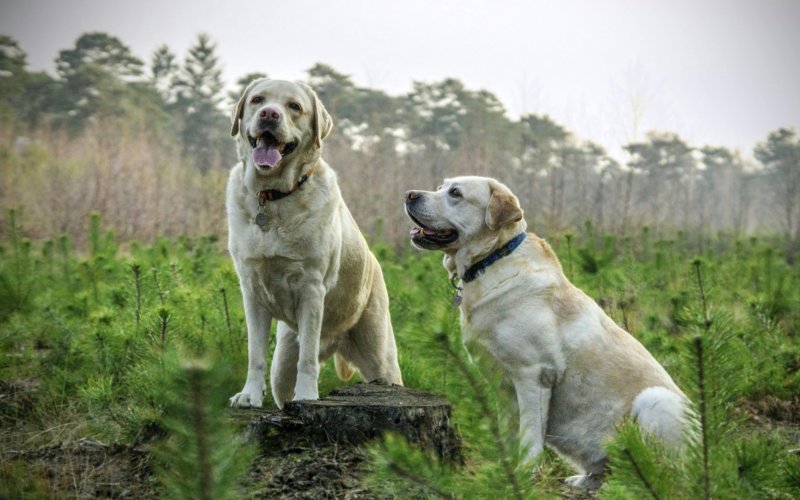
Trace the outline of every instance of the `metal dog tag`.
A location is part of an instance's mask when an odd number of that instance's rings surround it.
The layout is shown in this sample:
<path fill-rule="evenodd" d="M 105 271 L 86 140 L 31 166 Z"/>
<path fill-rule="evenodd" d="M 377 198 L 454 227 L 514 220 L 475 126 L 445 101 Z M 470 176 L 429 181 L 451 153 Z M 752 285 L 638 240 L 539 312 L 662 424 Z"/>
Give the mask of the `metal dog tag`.
<path fill-rule="evenodd" d="M 458 308 L 461 305 L 462 301 L 462 297 L 458 294 L 457 294 L 453 297 L 452 301 L 452 305 L 454 308 Z"/>
<path fill-rule="evenodd" d="M 263 230 L 264 230 L 268 222 L 268 217 L 263 213 L 258 213 L 255 218 L 255 223 Z"/>

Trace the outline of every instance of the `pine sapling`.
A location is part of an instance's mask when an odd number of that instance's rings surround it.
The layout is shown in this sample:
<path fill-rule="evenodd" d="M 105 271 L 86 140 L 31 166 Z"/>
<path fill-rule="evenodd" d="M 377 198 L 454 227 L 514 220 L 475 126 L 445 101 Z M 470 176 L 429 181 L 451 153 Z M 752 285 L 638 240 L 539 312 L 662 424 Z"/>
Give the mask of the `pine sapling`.
<path fill-rule="evenodd" d="M 159 307 L 157 315 L 158 313 L 160 332 L 160 339 L 162 351 L 166 346 L 166 340 L 169 323 L 171 315 L 169 309 L 165 307 Z"/>
<path fill-rule="evenodd" d="M 709 451 L 708 426 L 708 414 L 706 388 L 704 352 L 702 336 L 698 335 L 694 338 L 695 358 L 697 367 L 700 427 L 701 433 L 701 442 L 704 498 L 708 500 L 710 496 Z M 700 259 L 694 259 L 692 263 L 701 300 L 702 310 L 702 322 L 705 336 L 708 336 L 712 321 L 709 315 L 705 290 L 703 286 L 701 267 L 702 263 Z"/>
<path fill-rule="evenodd" d="M 650 494 L 654 500 L 660 500 L 659 496 L 654 489 L 650 482 L 645 476 L 641 468 L 637 462 L 630 449 L 626 448 L 623 451 L 624 455 L 631 464 L 635 472 L 637 477 L 642 483 L 646 489 Z"/>
<path fill-rule="evenodd" d="M 152 270 L 153 278 L 155 286 L 160 302 L 161 306 L 164 307 L 166 303 L 166 296 L 165 292 L 162 287 L 159 278 L 158 269 L 154 267 Z"/>
<path fill-rule="evenodd" d="M 185 368 L 186 372 L 191 404 L 190 409 L 192 426 L 194 427 L 199 471 L 200 498 L 204 500 L 212 500 L 211 494 L 213 479 L 213 470 L 211 464 L 211 453 L 208 436 L 209 432 L 208 419 L 205 406 L 205 397 L 203 385 L 203 373 L 202 368 L 196 365 L 189 365 Z"/>
<path fill-rule="evenodd" d="M 496 414 L 492 409 L 483 383 L 472 372 L 466 362 L 452 347 L 446 335 L 442 333 L 439 338 L 446 353 L 453 361 L 458 370 L 468 382 L 468 386 L 473 388 L 475 398 L 479 405 L 482 412 L 489 424 L 490 429 L 496 448 L 501 460 L 502 469 L 511 487 L 515 498 L 520 499 L 524 498 L 521 487 L 517 479 L 511 459 L 511 455 L 499 426 Z"/>
<path fill-rule="evenodd" d="M 59 248 L 61 253 L 62 259 L 62 270 L 63 278 L 68 288 L 71 288 L 71 277 L 69 261 L 70 251 L 70 239 L 67 235 L 63 235 L 59 237 Z"/>
<path fill-rule="evenodd" d="M 232 330 L 229 310 L 226 292 L 226 290 L 223 286 L 220 290 L 223 302 L 223 307 L 229 341 L 231 348 L 233 348 L 234 344 L 233 334 Z"/>
<path fill-rule="evenodd" d="M 568 279 L 573 280 L 574 278 L 573 268 L 572 249 L 572 240 L 574 236 L 571 232 L 566 232 L 564 236 L 566 241 L 567 247 L 567 258 L 569 274 Z"/>
<path fill-rule="evenodd" d="M 607 498 L 637 498 L 645 495 L 654 499 L 662 499 L 675 498 L 681 486 L 678 482 L 682 472 L 679 467 L 680 461 L 675 455 L 667 452 L 660 440 L 642 431 L 633 419 L 627 419 L 619 426 L 617 434 L 604 446 L 608 455 L 611 474 L 606 477 L 606 483 L 601 491 L 609 493 Z"/>
<path fill-rule="evenodd" d="M 9 302 L 9 312 L 21 310 L 27 305 L 34 287 L 35 281 L 32 277 L 31 241 L 22 237 L 22 230 L 17 217 L 18 213 L 16 209 L 8 209 L 8 236 L 12 251 L 11 268 L 11 276 L 7 277 L 4 273 L 0 274 L 0 285 L 5 290 L 4 294 Z"/>
<path fill-rule="evenodd" d="M 54 278 L 54 243 L 52 239 L 48 239 L 43 243 L 42 250 L 42 256 L 44 260 L 47 264 L 48 276 L 49 280 Z"/>
<path fill-rule="evenodd" d="M 134 278 L 134 282 L 136 302 L 135 313 L 136 327 L 137 333 L 140 329 L 141 319 L 141 272 L 142 269 L 140 265 L 134 262 L 131 266 L 131 270 L 133 274 Z"/>
<path fill-rule="evenodd" d="M 166 403 L 162 423 L 169 436 L 154 447 L 153 451 L 158 461 L 158 476 L 168 498 L 193 499 L 226 499 L 241 498 L 244 492 L 237 491 L 236 486 L 249 465 L 254 451 L 244 445 L 238 429 L 225 421 L 224 412 L 225 405 L 218 395 L 223 393 L 220 389 L 223 384 L 219 366 L 213 366 L 206 360 L 181 361 L 174 352 L 167 352 L 165 356 L 166 379 L 164 385 Z"/>
<path fill-rule="evenodd" d="M 708 431 L 707 407 L 705 385 L 705 369 L 703 345 L 702 338 L 698 335 L 694 341 L 696 357 L 698 377 L 699 414 L 700 420 L 703 480 L 704 499 L 710 499 L 710 480 L 708 450 L 709 446 Z"/>

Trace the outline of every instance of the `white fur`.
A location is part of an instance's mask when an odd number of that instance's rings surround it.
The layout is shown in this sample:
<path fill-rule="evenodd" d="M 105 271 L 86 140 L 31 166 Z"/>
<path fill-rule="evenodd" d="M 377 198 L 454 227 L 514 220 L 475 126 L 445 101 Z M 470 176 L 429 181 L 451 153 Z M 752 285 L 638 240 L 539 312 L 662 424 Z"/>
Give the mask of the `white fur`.
<path fill-rule="evenodd" d="M 472 349 L 478 347 L 490 353 L 513 382 L 517 397 L 522 445 L 528 448 L 528 459 L 535 459 L 546 445 L 554 449 L 582 473 L 567 480 L 573 486 L 598 487 L 607 459 L 602 447 L 605 439 L 614 434 L 617 426 L 627 414 L 635 417 L 642 429 L 658 436 L 678 448 L 686 435 L 689 411 L 687 399 L 662 367 L 637 340 L 616 325 L 595 302 L 567 280 L 555 255 L 547 244 L 531 232 L 517 250 L 490 266 L 474 281 L 462 283 L 461 324 L 465 343 Z M 458 240 L 439 247 L 445 252 L 444 265 L 451 275 L 463 276 L 467 268 L 527 229 L 517 200 L 507 187 L 495 180 L 481 177 L 458 177 L 449 180 L 436 192 L 414 191 L 408 193 L 406 211 L 417 221 L 430 229 L 458 231 Z M 431 249 L 431 243 L 414 238 L 415 245 Z"/>
<path fill-rule="evenodd" d="M 667 446 L 674 447 L 681 444 L 687 437 L 684 433 L 687 425 L 691 423 L 691 416 L 686 411 L 685 401 L 675 393 L 663 387 L 649 387 L 638 394 L 633 403 L 631 413 L 642 429 L 662 439 Z M 682 422 L 681 426 L 676 426 L 675 422 Z"/>
<path fill-rule="evenodd" d="M 229 249 L 240 281 L 248 333 L 248 371 L 243 390 L 230 398 L 231 406 L 262 406 L 266 372 L 265 357 L 272 319 L 278 320 L 276 345 L 270 375 L 273 397 L 279 408 L 291 400 L 319 398 L 317 383 L 321 362 L 335 354 L 337 358 L 337 374 L 346 379 L 352 374 L 352 363 L 367 380 L 382 378 L 402 385 L 388 306 L 388 298 L 380 267 L 367 245 L 341 196 L 334 172 L 320 156 L 321 142 L 332 127 L 330 117 L 311 89 L 303 85 L 283 81 L 257 80 L 248 87 L 234 111 L 232 132 L 237 137 L 241 161 L 230 172 L 226 202 L 229 230 Z M 257 167 L 251 159 L 252 151 L 247 135 L 259 135 L 258 112 L 268 106 L 280 110 L 282 117 L 273 134 L 283 142 L 296 141 L 297 149 L 272 168 Z M 286 192 L 312 167 L 313 171 L 305 184 L 284 199 L 268 202 L 259 209 L 258 191 L 276 189 Z M 267 216 L 268 224 L 262 229 L 253 221 L 260 210 Z M 288 108 L 289 102 L 300 103 L 302 112 Z M 260 102 L 251 102 L 255 95 L 264 99 Z"/>

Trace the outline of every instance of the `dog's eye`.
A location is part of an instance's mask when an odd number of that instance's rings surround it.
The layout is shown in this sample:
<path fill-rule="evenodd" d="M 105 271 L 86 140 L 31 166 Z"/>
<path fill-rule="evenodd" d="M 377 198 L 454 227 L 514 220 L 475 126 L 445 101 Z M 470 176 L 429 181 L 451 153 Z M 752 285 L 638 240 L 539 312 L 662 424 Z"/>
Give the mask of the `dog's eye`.
<path fill-rule="evenodd" d="M 448 194 L 452 197 L 457 198 L 461 198 L 462 194 L 459 188 L 456 187 L 452 187 L 448 192 Z"/>
<path fill-rule="evenodd" d="M 302 108 L 300 104 L 295 102 L 290 102 L 288 105 L 289 108 L 295 111 L 300 112 L 302 111 Z"/>
<path fill-rule="evenodd" d="M 253 96 L 250 101 L 253 104 L 258 104 L 263 102 L 264 100 L 265 99 L 261 96 Z"/>

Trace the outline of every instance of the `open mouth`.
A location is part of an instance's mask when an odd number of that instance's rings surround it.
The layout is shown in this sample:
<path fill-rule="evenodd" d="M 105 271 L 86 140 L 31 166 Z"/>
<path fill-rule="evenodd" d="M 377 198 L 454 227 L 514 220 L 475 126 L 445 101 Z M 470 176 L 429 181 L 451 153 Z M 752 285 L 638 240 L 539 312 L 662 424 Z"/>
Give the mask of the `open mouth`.
<path fill-rule="evenodd" d="M 291 154 L 297 146 L 296 142 L 281 143 L 271 132 L 266 131 L 256 139 L 248 134 L 248 139 L 253 150 L 252 155 L 253 161 L 258 167 L 265 168 L 273 168 L 285 157 Z"/>
<path fill-rule="evenodd" d="M 450 228 L 444 229 L 435 229 L 427 227 L 418 220 L 410 213 L 407 212 L 409 216 L 418 226 L 411 229 L 410 233 L 412 242 L 423 248 L 432 249 L 437 249 L 452 243 L 458 239 L 458 232 L 454 229 Z"/>

